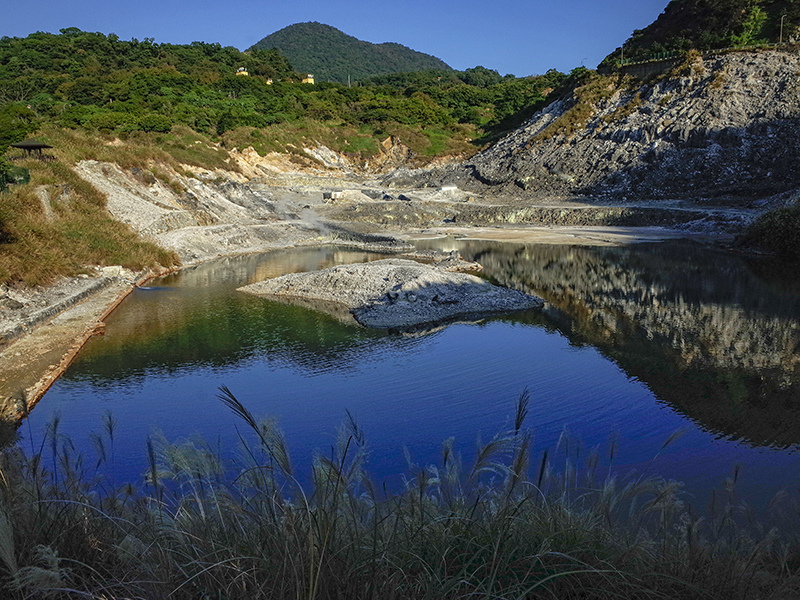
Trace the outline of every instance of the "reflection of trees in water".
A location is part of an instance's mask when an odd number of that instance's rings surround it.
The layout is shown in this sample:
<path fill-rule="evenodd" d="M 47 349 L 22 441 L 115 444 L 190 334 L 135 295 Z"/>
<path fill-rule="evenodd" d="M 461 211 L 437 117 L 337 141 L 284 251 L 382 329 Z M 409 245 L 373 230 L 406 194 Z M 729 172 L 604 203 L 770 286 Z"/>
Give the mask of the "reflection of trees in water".
<path fill-rule="evenodd" d="M 387 346 L 407 346 L 418 343 L 411 339 L 388 337 L 378 332 L 344 325 L 330 317 L 308 309 L 271 302 L 236 291 L 237 287 L 282 273 L 327 267 L 344 262 L 358 262 L 377 255 L 334 248 L 310 248 L 288 252 L 276 252 L 265 256 L 228 258 L 169 276 L 146 289 L 136 290 L 109 319 L 107 335 L 90 341 L 67 373 L 68 379 L 91 379 L 97 382 L 114 381 L 142 375 L 148 370 L 171 372 L 191 366 L 224 367 L 257 355 L 267 356 L 271 360 L 289 362 L 312 373 L 344 368 L 363 362 Z"/>
<path fill-rule="evenodd" d="M 555 308 L 547 316 L 576 343 L 592 343 L 616 361 L 628 374 L 645 382 L 660 398 L 709 429 L 757 444 L 793 445 L 800 442 L 800 295 L 795 284 L 784 285 L 776 279 L 764 281 L 741 259 L 684 242 L 609 248 L 552 246 L 507 246 L 478 242 L 463 242 L 460 249 L 465 259 L 482 263 L 488 276 L 502 284 L 544 297 Z M 769 270 L 758 264 L 762 273 Z"/>

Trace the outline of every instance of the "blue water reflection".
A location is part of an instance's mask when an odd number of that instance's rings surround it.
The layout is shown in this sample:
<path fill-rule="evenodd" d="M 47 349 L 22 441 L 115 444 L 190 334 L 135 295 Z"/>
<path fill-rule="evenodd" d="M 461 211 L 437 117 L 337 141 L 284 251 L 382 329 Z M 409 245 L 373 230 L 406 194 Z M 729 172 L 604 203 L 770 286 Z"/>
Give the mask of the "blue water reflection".
<path fill-rule="evenodd" d="M 100 416 L 108 409 L 118 418 L 116 480 L 140 481 L 146 468 L 145 438 L 158 428 L 172 441 L 198 433 L 228 457 L 236 454 L 237 420 L 216 397 L 219 385 L 226 385 L 255 415 L 275 417 L 286 434 L 298 472 L 307 473 L 313 451 L 328 453 L 348 409 L 365 430 L 371 452 L 367 470 L 379 481 L 396 488 L 406 467 L 405 446 L 418 464 L 437 462 L 441 441 L 453 435 L 466 459 L 479 436 L 485 439 L 510 426 L 515 398 L 526 388 L 532 396 L 527 424 L 534 429 L 536 450 L 554 447 L 566 429 L 584 457 L 594 446 L 606 453 L 609 436 L 619 431 L 618 468 L 646 470 L 683 480 L 700 504 L 736 463 L 744 464 L 741 492 L 759 503 L 779 488 L 800 483 L 800 459 L 793 443 L 774 444 L 752 439 L 737 440 L 727 420 L 715 420 L 718 407 L 706 411 L 671 397 L 697 389 L 697 375 L 716 377 L 712 367 L 678 363 L 651 372 L 641 364 L 662 363 L 672 355 L 655 340 L 642 341 L 638 327 L 653 315 L 623 323 L 621 313 L 614 327 L 580 322 L 586 306 L 577 306 L 575 298 L 588 296 L 571 278 L 590 281 L 599 274 L 595 257 L 615 272 L 653 269 L 664 272 L 659 255 L 645 248 L 626 250 L 625 257 L 593 249 L 581 266 L 575 257 L 584 251 L 553 247 L 547 261 L 567 260 L 574 269 L 588 269 L 581 277 L 562 273 L 561 281 L 576 292 L 561 305 L 551 289 L 547 314 L 528 312 L 491 318 L 477 324 L 455 324 L 424 335 L 400 336 L 355 327 L 306 309 L 279 304 L 236 292 L 236 287 L 280 273 L 374 259 L 380 256 L 333 247 L 300 249 L 261 256 L 227 259 L 176 274 L 135 293 L 109 318 L 105 336 L 93 339 L 70 369 L 50 390 L 21 431 L 34 442 L 41 440 L 46 424 L 56 410 L 61 414 L 60 431 L 89 451 L 88 432 L 100 430 Z M 504 283 L 529 289 L 544 277 L 519 265 L 545 260 L 535 252 L 528 257 L 518 247 L 461 244 L 465 257 L 483 259 L 489 276 L 502 281 L 511 272 L 525 275 Z M 748 299 L 766 312 L 765 323 L 786 319 L 791 329 L 793 291 L 781 291 L 783 309 L 765 310 L 775 292 L 766 281 L 761 298 Z M 695 286 L 683 291 L 670 288 L 685 303 L 703 304 Z M 677 429 L 686 429 L 684 437 L 660 452 L 661 444 Z M 725 303 L 715 286 L 708 291 L 715 306 Z M 725 262 L 725 269 L 748 268 L 735 262 Z M 617 301 L 626 294 L 608 293 Z"/>

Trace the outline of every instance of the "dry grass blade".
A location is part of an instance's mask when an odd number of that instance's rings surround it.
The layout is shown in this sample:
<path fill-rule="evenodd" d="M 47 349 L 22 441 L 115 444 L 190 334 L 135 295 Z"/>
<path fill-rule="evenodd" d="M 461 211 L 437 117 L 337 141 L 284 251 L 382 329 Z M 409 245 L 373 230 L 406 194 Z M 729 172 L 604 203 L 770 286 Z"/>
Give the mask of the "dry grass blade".
<path fill-rule="evenodd" d="M 529 409 L 528 407 L 530 400 L 530 393 L 527 387 L 525 388 L 518 398 L 516 408 L 514 429 L 515 435 L 519 432 L 528 414 Z"/>
<path fill-rule="evenodd" d="M 270 421 L 258 423 L 226 387 L 219 392 L 230 408 L 257 431 L 273 462 L 262 464 L 267 451 L 245 455 L 245 473 L 228 482 L 227 473 L 243 473 L 239 465 L 223 465 L 220 453 L 201 440 L 170 442 L 154 433 L 147 446 L 152 487 L 110 493 L 82 478 L 81 462 L 62 435 L 58 445 L 59 474 L 45 470 L 41 454 L 49 454 L 51 439 L 29 458 L 19 451 L 3 454 L 0 524 L 0 598 L 52 597 L 271 600 L 275 598 L 383 598 L 401 600 L 428 598 L 620 598 L 721 598 L 739 600 L 796 597 L 799 538 L 767 524 L 761 525 L 737 503 L 728 502 L 719 518 L 697 519 L 681 500 L 679 484 L 653 476 L 641 481 L 636 473 L 594 481 L 600 457 L 592 452 L 582 465 L 573 440 L 561 439 L 568 456 L 559 470 L 548 463 L 549 451 L 542 452 L 537 488 L 526 472 L 533 453 L 531 433 L 521 428 L 526 407 L 517 402 L 517 429 L 480 447 L 472 470 L 463 474 L 454 440 L 443 443 L 440 468 L 409 464 L 406 488 L 394 494 L 384 484 L 381 498 L 361 470 L 363 436 L 351 414 L 345 418 L 341 447 L 315 459 L 307 485 L 301 486 L 286 473 L 290 467 L 282 432 Z M 782 515 L 798 520 L 793 496 L 784 495 L 790 510 Z M 273 477 L 281 468 L 288 476 L 278 484 Z"/>
<path fill-rule="evenodd" d="M 249 427 L 261 437 L 261 433 L 257 423 L 252 414 L 235 396 L 227 386 L 222 385 L 218 388 L 220 392 L 217 396 L 220 400 L 240 418 L 248 424 Z"/>

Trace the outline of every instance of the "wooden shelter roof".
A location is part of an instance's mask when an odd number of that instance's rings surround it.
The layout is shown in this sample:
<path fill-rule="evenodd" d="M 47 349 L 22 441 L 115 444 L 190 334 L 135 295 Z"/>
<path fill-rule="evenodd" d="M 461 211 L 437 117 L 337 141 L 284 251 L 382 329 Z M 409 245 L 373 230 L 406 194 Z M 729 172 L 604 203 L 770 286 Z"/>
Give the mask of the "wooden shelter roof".
<path fill-rule="evenodd" d="M 24 140 L 24 141 L 17 143 L 10 144 L 11 147 L 28 150 L 45 149 L 52 148 L 52 146 L 37 140 Z"/>

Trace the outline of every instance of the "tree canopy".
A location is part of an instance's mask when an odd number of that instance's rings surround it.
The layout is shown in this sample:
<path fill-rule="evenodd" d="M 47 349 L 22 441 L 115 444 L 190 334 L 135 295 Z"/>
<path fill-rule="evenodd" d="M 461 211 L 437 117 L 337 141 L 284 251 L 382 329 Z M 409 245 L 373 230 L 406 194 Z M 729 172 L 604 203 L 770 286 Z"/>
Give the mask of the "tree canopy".
<path fill-rule="evenodd" d="M 0 137 L 0 144 L 13 141 L 41 122 L 122 136 L 136 131 L 166 133 L 179 124 L 208 135 L 219 136 L 241 127 L 261 129 L 277 124 L 311 121 L 359 128 L 368 134 L 384 135 L 388 122 L 418 129 L 463 124 L 477 128 L 474 136 L 485 135 L 505 123 L 524 118 L 565 76 L 553 70 L 539 77 L 517 78 L 479 66 L 462 72 L 445 69 L 387 75 L 365 80 L 353 88 L 339 83 L 304 84 L 285 57 L 276 49 L 252 49 L 242 53 L 235 48 L 199 42 L 184 45 L 158 44 L 151 39 L 123 41 L 113 34 L 92 33 L 69 27 L 56 34 L 37 32 L 24 38 L 0 37 Z M 249 76 L 236 75 L 243 69 Z"/>
<path fill-rule="evenodd" d="M 742 47 L 767 43 L 786 42 L 796 35 L 800 22 L 800 0 L 672 0 L 657 20 L 644 29 L 634 31 L 632 35 L 624 44 L 624 55 L 626 59 L 647 58 L 655 54 L 672 51 L 685 51 L 690 49 L 705 50 L 732 47 Z M 623 53 L 621 47 L 603 61 L 609 62 L 620 58 Z"/>

